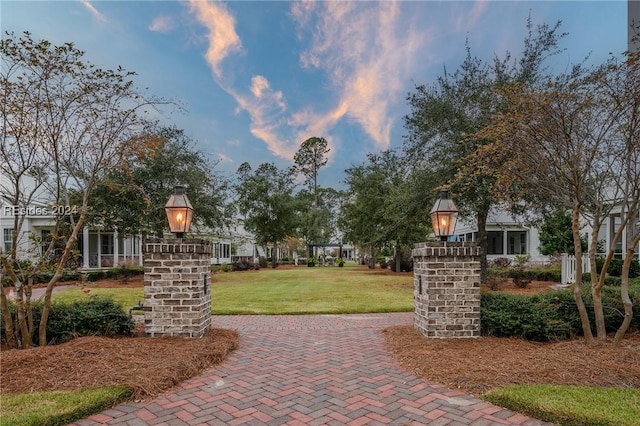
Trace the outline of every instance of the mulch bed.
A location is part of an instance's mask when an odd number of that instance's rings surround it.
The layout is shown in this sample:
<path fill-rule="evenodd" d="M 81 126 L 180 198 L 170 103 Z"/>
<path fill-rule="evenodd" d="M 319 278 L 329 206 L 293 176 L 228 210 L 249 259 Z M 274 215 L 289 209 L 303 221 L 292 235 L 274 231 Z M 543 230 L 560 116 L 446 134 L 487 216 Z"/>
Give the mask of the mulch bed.
<path fill-rule="evenodd" d="M 390 327 L 384 331 L 385 340 L 397 363 L 405 369 L 426 380 L 478 395 L 494 388 L 512 384 L 545 384 L 640 388 L 640 334 L 629 335 L 618 348 L 607 342 L 597 342 L 589 346 L 582 340 L 575 340 L 546 343 L 536 343 L 514 338 L 498 338 L 484 337 L 477 339 L 428 339 L 410 326 Z"/>
<path fill-rule="evenodd" d="M 75 390 L 117 385 L 125 385 L 132 388 L 136 399 L 151 397 L 221 362 L 238 346 L 239 336 L 236 330 L 210 329 L 203 338 L 185 338 L 175 337 L 153 338 L 137 337 L 125 338 L 81 337 L 60 345 L 33 348 L 28 350 L 14 350 L 2 351 L 0 393 L 24 393 L 57 390 Z"/>

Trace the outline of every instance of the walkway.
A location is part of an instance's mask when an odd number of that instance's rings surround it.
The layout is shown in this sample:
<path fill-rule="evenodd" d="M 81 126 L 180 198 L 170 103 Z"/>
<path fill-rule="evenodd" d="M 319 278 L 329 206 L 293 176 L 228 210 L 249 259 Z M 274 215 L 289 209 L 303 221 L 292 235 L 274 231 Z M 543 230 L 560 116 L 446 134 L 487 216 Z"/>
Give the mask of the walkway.
<path fill-rule="evenodd" d="M 239 329 L 241 338 L 240 347 L 220 365 L 207 371 L 202 375 L 185 382 L 170 392 L 144 403 L 126 403 L 75 423 L 79 426 L 100 424 L 137 425 L 337 425 L 392 425 L 397 426 L 420 425 L 540 425 L 544 423 L 492 405 L 467 394 L 424 381 L 398 367 L 385 347 L 380 331 L 385 327 L 412 323 L 412 313 L 387 314 L 283 316 L 214 316 L 213 327 Z"/>

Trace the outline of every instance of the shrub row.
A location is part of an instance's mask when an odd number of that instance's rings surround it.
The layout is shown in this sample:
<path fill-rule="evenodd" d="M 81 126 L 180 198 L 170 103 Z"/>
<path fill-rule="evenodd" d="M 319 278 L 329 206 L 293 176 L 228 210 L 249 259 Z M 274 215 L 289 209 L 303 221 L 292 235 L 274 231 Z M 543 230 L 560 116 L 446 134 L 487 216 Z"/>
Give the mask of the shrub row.
<path fill-rule="evenodd" d="M 615 277 L 619 277 L 622 275 L 622 271 L 623 259 L 612 259 L 610 264 L 607 270 L 607 275 Z M 630 265 L 629 278 L 633 278 L 640 277 L 640 263 L 637 259 L 633 259 Z M 605 259 L 603 258 L 596 258 L 596 269 L 599 274 L 602 269 Z"/>
<path fill-rule="evenodd" d="M 34 275 L 33 280 L 33 284 L 48 283 L 54 275 L 56 271 L 50 270 L 41 271 Z M 76 281 L 81 279 L 81 273 L 74 271 L 64 271 L 61 281 Z M 6 275 L 2 283 L 2 287 L 9 287 L 13 285 L 12 280 Z M 27 273 L 18 273 L 18 278 L 23 282 L 27 282 Z"/>
<path fill-rule="evenodd" d="M 49 344 L 59 344 L 77 337 L 88 336 L 101 336 L 110 337 L 131 335 L 135 326 L 130 316 L 116 303 L 112 299 L 98 296 L 93 296 L 73 303 L 54 303 L 51 308 L 47 324 L 47 338 Z M 33 306 L 34 323 L 39 325 L 42 314 L 43 303 L 39 302 Z M 4 341 L 6 337 L 4 321 L 0 321 L 0 338 Z M 15 322 L 15 304 L 9 303 L 10 309 Z M 38 344 L 37 329 L 34 336 L 34 344 Z"/>
<path fill-rule="evenodd" d="M 482 334 L 486 336 L 507 337 L 517 337 L 535 341 L 549 341 L 569 338 L 582 335 L 582 328 L 576 305 L 571 290 L 558 291 L 533 295 L 523 295 L 503 293 L 483 292 L 481 302 L 481 320 Z M 608 331 L 616 331 L 622 322 L 624 309 L 620 298 L 619 287 L 605 286 L 602 293 L 606 326 Z M 640 331 L 640 283 L 636 283 L 631 286 L 629 291 L 635 314 L 629 330 Z M 589 285 L 584 285 L 583 290 L 583 298 L 585 302 L 592 326 L 594 326 L 593 305 Z"/>
<path fill-rule="evenodd" d="M 542 281 L 561 282 L 561 270 L 558 268 L 531 268 L 501 267 L 489 267 L 486 274 L 490 277 L 507 278 L 524 278 L 537 281 Z"/>
<path fill-rule="evenodd" d="M 93 282 L 105 279 L 126 279 L 132 276 L 144 274 L 144 268 L 139 266 L 120 266 L 109 269 L 93 271 L 87 273 L 86 276 L 87 281 Z"/>

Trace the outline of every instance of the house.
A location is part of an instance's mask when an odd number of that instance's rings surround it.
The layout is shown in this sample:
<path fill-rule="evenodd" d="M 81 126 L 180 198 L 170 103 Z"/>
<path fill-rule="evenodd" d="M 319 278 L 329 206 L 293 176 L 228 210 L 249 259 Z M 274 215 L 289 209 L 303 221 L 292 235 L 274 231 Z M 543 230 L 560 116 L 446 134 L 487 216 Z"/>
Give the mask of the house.
<path fill-rule="evenodd" d="M 539 232 L 537 228 L 526 225 L 524 218 L 512 215 L 508 212 L 497 209 L 493 209 L 488 215 L 486 228 L 487 234 L 487 258 L 489 262 L 499 258 L 507 258 L 513 260 L 516 255 L 529 255 L 529 262 L 535 264 L 547 264 L 551 257 L 541 254 L 539 249 L 540 243 Z M 454 239 L 458 241 L 478 241 L 478 230 L 476 222 L 462 217 L 457 224 Z"/>
<path fill-rule="evenodd" d="M 17 216 L 23 220 L 17 239 L 17 258 L 37 262 L 45 252 L 51 240 L 51 235 L 54 230 L 56 216 L 52 207 L 39 199 L 25 206 L 12 206 L 4 195 L 0 201 L 0 228 L 2 235 L 2 249 L 6 252 L 10 251 L 15 230 L 15 217 Z M 85 270 L 114 267 L 120 265 L 142 265 L 142 242 L 140 236 L 127 236 L 119 235 L 117 231 L 106 230 L 99 227 L 87 227 L 83 228 L 82 234 L 78 238 L 77 249 L 79 255 L 75 262 L 78 267 Z"/>

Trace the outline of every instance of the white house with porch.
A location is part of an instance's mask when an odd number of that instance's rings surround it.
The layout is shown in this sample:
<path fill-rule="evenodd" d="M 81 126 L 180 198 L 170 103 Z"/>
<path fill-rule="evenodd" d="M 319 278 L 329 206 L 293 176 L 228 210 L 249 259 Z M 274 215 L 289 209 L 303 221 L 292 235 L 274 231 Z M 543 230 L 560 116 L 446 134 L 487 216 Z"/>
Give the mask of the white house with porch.
<path fill-rule="evenodd" d="M 542 255 L 539 250 L 540 242 L 538 229 L 527 225 L 522 217 L 516 217 L 505 211 L 494 209 L 488 215 L 486 228 L 487 234 L 487 259 L 490 261 L 500 258 L 514 259 L 516 255 L 529 255 L 529 262 L 543 264 L 550 262 L 549 256 Z M 478 241 L 478 228 L 475 220 L 460 218 L 455 229 L 455 241 Z"/>

